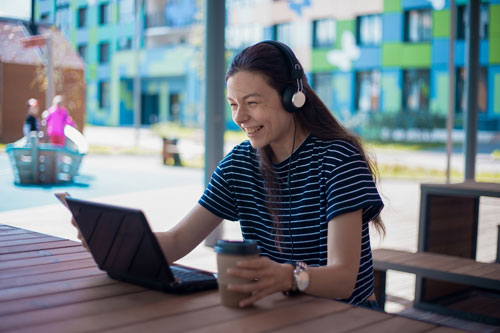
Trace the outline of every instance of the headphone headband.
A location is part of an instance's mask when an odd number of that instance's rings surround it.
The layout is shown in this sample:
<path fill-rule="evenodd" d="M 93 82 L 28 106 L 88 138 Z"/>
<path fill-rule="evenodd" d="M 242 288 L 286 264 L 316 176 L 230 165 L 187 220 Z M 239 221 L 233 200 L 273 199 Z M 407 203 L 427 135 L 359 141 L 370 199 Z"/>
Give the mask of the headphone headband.
<path fill-rule="evenodd" d="M 285 44 L 277 41 L 271 40 L 266 40 L 261 42 L 262 43 L 269 44 L 275 46 L 285 57 L 287 59 L 291 69 L 290 74 L 293 79 L 301 79 L 303 75 L 303 70 L 296 57 L 292 50 Z"/>

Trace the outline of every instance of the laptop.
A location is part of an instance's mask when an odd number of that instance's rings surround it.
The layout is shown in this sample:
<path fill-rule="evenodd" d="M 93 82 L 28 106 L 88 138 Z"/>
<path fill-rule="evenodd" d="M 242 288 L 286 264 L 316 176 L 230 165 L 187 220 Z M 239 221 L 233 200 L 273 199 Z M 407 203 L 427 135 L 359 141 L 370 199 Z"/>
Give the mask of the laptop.
<path fill-rule="evenodd" d="M 217 288 L 216 274 L 184 266 L 168 263 L 154 234 L 151 230 L 145 216 L 141 210 L 110 205 L 78 199 L 66 195 L 65 199 L 68 206 L 98 267 L 107 273 L 111 278 L 165 292 L 180 293 L 186 293 Z"/>

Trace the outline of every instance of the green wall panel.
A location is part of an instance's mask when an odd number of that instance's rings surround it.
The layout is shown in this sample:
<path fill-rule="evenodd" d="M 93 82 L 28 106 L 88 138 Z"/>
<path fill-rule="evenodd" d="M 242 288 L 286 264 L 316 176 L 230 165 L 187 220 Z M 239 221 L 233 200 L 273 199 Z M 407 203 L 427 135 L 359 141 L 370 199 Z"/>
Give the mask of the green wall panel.
<path fill-rule="evenodd" d="M 436 75 L 437 86 L 436 87 L 436 94 L 435 98 L 431 100 L 430 108 L 432 112 L 442 114 L 448 114 L 449 90 L 449 77 L 448 73 L 440 73 Z"/>
<path fill-rule="evenodd" d="M 500 4 L 494 4 L 490 5 L 490 17 L 489 21 L 490 25 L 489 30 L 490 28 L 490 37 L 500 37 Z"/>
<path fill-rule="evenodd" d="M 384 12 L 401 12 L 402 10 L 401 4 L 401 0 L 384 0 Z"/>
<path fill-rule="evenodd" d="M 489 58 L 490 64 L 500 64 L 500 37 L 491 37 L 490 39 L 489 52 Z"/>
<path fill-rule="evenodd" d="M 493 110 L 494 113 L 496 114 L 500 114 L 500 94 L 498 93 L 494 93 Z M 499 91 L 500 89 L 500 73 L 496 73 L 494 77 L 494 85 L 492 91 Z"/>
<path fill-rule="evenodd" d="M 336 67 L 329 63 L 326 56 L 329 51 L 331 51 L 332 50 L 320 49 L 313 49 L 312 52 L 312 69 L 311 67 L 312 72 L 318 72 L 327 71 L 335 69 L 335 68 Z"/>
<path fill-rule="evenodd" d="M 403 44 L 399 43 L 383 43 L 382 46 L 382 66 L 385 67 L 397 67 L 401 66 L 402 62 L 401 56 L 403 48 Z"/>
<path fill-rule="evenodd" d="M 350 83 L 348 79 L 344 76 L 340 76 L 335 77 L 334 75 L 334 88 L 336 93 L 339 100 L 343 102 L 347 101 L 350 96 Z"/>
<path fill-rule="evenodd" d="M 421 44 L 407 44 L 403 46 L 403 52 L 404 53 L 397 55 L 401 57 L 402 63 L 402 67 L 430 67 L 431 63 L 431 45 L 427 43 Z"/>
<path fill-rule="evenodd" d="M 337 22 L 337 30 L 336 47 L 337 49 L 341 49 L 341 41 L 342 35 L 344 31 L 349 31 L 353 33 L 355 33 L 356 26 L 355 21 L 356 20 L 343 20 Z"/>
<path fill-rule="evenodd" d="M 382 89 L 384 96 L 382 108 L 384 112 L 394 113 L 399 111 L 401 108 L 401 98 L 402 94 L 401 89 L 398 84 L 396 78 L 392 75 L 382 75 Z"/>
<path fill-rule="evenodd" d="M 432 11 L 432 23 L 433 37 L 449 37 L 450 33 L 450 11 L 448 10 L 444 10 L 440 11 Z"/>

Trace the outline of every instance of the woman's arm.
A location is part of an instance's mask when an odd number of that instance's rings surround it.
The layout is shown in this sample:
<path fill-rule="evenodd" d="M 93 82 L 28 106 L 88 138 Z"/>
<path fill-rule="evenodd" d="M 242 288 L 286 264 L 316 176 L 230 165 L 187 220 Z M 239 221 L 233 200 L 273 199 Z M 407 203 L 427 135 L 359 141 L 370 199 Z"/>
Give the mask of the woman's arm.
<path fill-rule="evenodd" d="M 309 267 L 309 285 L 305 292 L 311 295 L 329 298 L 348 298 L 353 292 L 359 268 L 361 251 L 362 210 L 340 215 L 331 220 L 328 227 L 328 255 L 327 266 L 319 267 Z M 252 283 L 227 286 L 231 290 L 253 294 L 239 304 L 243 307 L 250 305 L 261 298 L 278 291 L 286 291 L 291 289 L 293 278 L 293 266 L 289 264 L 279 264 L 265 257 L 238 262 L 238 268 L 229 269 L 228 273 L 234 276 L 259 281 Z"/>
<path fill-rule="evenodd" d="M 329 222 L 328 229 L 328 255 L 327 266 L 319 267 L 309 267 L 310 283 L 305 293 L 313 295 L 331 298 L 346 298 L 350 297 L 354 289 L 360 264 L 361 249 L 362 217 L 362 211 L 360 210 L 354 212 L 343 214 L 334 218 Z"/>
<path fill-rule="evenodd" d="M 191 251 L 217 227 L 222 222 L 222 218 L 215 215 L 197 203 L 196 205 L 180 222 L 167 232 L 156 232 L 155 234 L 166 257 L 169 262 L 172 263 L 188 254 Z"/>

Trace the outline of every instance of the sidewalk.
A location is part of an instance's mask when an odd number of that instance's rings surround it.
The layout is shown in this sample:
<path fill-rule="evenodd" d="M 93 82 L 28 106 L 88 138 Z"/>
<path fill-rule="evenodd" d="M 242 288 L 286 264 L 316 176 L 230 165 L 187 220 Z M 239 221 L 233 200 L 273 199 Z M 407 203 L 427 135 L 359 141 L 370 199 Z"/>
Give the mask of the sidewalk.
<path fill-rule="evenodd" d="M 137 146 L 148 151 L 156 151 L 161 152 L 162 146 L 162 142 L 161 138 L 157 136 L 148 128 L 141 128 L 138 130 L 128 127 L 112 127 L 86 126 L 84 130 L 84 134 L 90 146 L 134 147 Z M 384 164 L 426 168 L 436 170 L 446 170 L 446 149 L 427 151 L 406 151 L 386 149 L 376 149 L 374 152 L 379 166 Z M 494 172 L 500 173 L 500 159 L 494 159 L 491 153 L 496 149 L 500 151 L 500 141 L 483 144 L 479 144 L 476 160 L 476 173 L 485 172 L 493 173 Z M 182 158 L 190 159 L 204 153 L 203 142 L 191 140 L 181 139 L 178 144 L 179 150 Z M 465 168 L 464 152 L 452 152 L 451 163 L 452 169 L 462 172 Z M 224 149 L 226 153 L 239 142 L 226 142 Z"/>

